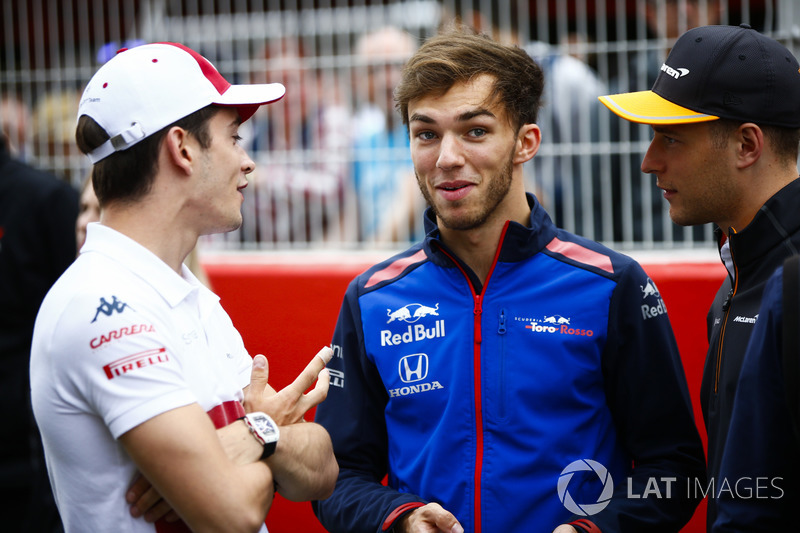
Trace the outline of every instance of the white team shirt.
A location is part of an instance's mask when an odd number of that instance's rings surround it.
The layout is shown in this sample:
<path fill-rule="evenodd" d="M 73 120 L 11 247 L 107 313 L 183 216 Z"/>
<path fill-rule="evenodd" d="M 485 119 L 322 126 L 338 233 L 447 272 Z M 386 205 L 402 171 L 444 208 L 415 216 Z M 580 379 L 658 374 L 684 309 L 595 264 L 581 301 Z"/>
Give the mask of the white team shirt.
<path fill-rule="evenodd" d="M 124 495 L 138 470 L 117 439 L 132 428 L 164 412 L 197 402 L 220 428 L 244 414 L 242 389 L 249 384 L 251 361 L 240 336 L 215 294 L 202 285 L 184 265 L 182 278 L 146 248 L 113 229 L 94 223 L 87 228 L 87 239 L 79 257 L 49 291 L 37 315 L 31 354 L 31 387 L 34 414 L 42 436 L 50 480 L 67 533 L 92 531 L 149 532 L 170 530 L 131 517 Z"/>

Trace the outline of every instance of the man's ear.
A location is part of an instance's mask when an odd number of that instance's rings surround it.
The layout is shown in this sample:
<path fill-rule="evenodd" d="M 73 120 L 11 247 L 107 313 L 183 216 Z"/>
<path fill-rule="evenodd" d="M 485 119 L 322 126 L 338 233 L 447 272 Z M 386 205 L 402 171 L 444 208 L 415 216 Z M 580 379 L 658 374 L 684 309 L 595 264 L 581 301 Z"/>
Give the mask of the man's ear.
<path fill-rule="evenodd" d="M 737 168 L 745 168 L 751 166 L 759 160 L 762 154 L 764 147 L 764 137 L 763 132 L 759 126 L 753 123 L 745 123 L 740 125 L 735 132 L 736 140 L 737 161 L 736 162 Z"/>
<path fill-rule="evenodd" d="M 513 161 L 514 164 L 521 164 L 526 162 L 533 158 L 538 151 L 541 141 L 541 130 L 537 124 L 524 124 L 520 129 L 517 136 L 516 146 Z"/>
<path fill-rule="evenodd" d="M 163 149 L 165 150 L 170 162 L 182 170 L 187 174 L 191 174 L 193 170 L 193 165 L 196 154 L 195 150 L 196 145 L 190 142 L 191 137 L 186 130 L 177 126 L 173 126 L 168 130 L 163 142 Z"/>

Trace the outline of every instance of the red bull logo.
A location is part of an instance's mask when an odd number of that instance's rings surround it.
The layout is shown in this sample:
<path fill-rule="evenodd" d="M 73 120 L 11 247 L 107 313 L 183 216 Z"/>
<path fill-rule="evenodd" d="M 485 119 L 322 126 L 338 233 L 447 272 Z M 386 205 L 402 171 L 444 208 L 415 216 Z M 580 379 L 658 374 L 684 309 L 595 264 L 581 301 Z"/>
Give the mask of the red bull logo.
<path fill-rule="evenodd" d="M 381 330 L 380 334 L 381 342 L 381 346 L 395 346 L 430 339 L 440 338 L 445 336 L 445 324 L 443 319 L 435 321 L 433 327 L 427 327 L 423 324 L 408 325 L 406 331 L 400 333 L 396 333 L 390 330 Z"/>
<path fill-rule="evenodd" d="M 655 305 L 645 302 L 641 306 L 644 321 L 667 313 L 666 306 L 656 286 L 649 277 L 644 286 L 640 286 L 643 296 L 642 295 L 643 300 L 650 298 L 651 300 L 655 299 Z"/>
<path fill-rule="evenodd" d="M 409 323 L 413 323 L 426 316 L 438 316 L 438 312 L 439 304 L 437 303 L 434 308 L 417 303 L 411 303 L 413 304 L 408 304 L 394 311 L 387 309 L 387 315 L 389 319 L 386 323 L 391 323 L 397 320 Z"/>

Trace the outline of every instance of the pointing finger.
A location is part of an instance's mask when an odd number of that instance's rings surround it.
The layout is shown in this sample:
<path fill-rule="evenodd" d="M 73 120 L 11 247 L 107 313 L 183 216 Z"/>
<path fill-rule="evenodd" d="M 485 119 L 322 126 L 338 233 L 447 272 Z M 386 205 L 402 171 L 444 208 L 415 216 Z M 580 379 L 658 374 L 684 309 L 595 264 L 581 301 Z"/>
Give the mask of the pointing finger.
<path fill-rule="evenodd" d="M 313 385 L 320 373 L 331 359 L 333 352 L 330 347 L 323 347 L 308 364 L 302 372 L 298 376 L 291 385 L 297 394 L 302 394 Z"/>

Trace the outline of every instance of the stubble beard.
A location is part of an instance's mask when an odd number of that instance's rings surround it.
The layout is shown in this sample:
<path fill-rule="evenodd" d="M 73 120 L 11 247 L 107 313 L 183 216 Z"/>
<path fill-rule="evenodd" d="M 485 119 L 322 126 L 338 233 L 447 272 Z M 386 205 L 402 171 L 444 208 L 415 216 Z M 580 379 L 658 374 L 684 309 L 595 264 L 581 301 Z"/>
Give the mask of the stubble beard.
<path fill-rule="evenodd" d="M 507 195 L 511 187 L 513 170 L 513 152 L 500 172 L 491 177 L 486 190 L 486 195 L 477 211 L 458 216 L 443 216 L 437 208 L 424 180 L 420 178 L 415 169 L 415 174 L 419 188 L 428 206 L 430 206 L 442 226 L 450 230 L 463 231 L 474 229 L 480 227 L 487 221 Z M 457 207 L 467 200 L 460 200 L 452 204 Z"/>

